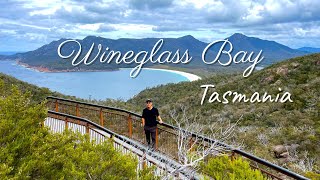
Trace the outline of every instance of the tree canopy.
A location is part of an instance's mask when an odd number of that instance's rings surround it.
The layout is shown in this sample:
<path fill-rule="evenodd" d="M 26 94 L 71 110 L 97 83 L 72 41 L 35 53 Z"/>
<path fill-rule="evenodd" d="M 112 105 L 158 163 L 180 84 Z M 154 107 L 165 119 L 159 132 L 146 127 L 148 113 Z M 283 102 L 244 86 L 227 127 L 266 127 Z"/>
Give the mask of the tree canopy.
<path fill-rule="evenodd" d="M 4 91 L 4 83 L 0 80 L 0 179 L 136 179 L 137 175 L 136 166 L 137 168 L 137 160 L 131 156 L 122 154 L 114 149 L 112 145 L 109 141 L 99 144 L 92 142 L 89 137 L 67 131 L 59 134 L 50 133 L 47 128 L 41 128 L 41 123 L 46 119 L 46 109 L 44 103 L 36 104 L 30 100 L 31 93 L 21 93 L 15 85 L 9 91 Z"/>

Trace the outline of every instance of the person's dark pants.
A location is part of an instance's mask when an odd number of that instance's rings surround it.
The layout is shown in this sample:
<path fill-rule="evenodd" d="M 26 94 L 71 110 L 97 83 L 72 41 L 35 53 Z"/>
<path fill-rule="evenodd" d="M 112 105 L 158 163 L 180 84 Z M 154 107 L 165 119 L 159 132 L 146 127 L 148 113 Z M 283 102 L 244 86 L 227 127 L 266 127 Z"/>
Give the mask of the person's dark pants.
<path fill-rule="evenodd" d="M 146 134 L 146 140 L 148 144 L 148 146 L 152 146 L 150 147 L 155 148 L 156 134 L 156 132 L 157 126 L 150 127 L 148 126 L 144 126 L 145 136 Z M 151 139 L 150 141 L 150 137 L 151 135 Z M 152 143 L 151 141 L 152 139 Z"/>

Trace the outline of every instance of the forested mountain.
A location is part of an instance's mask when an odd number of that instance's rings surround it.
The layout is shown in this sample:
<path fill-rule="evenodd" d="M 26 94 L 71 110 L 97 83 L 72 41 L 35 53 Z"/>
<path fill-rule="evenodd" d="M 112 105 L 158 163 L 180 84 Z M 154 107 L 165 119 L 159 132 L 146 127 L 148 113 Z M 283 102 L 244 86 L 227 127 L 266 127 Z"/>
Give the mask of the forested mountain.
<path fill-rule="evenodd" d="M 308 47 L 301 47 L 303 48 L 298 48 L 298 50 L 310 53 L 320 53 L 320 48 Z"/>
<path fill-rule="evenodd" d="M 96 61 L 92 64 L 88 66 L 82 64 L 76 67 L 71 66 L 71 61 L 79 49 L 79 45 L 75 42 L 69 43 L 64 45 L 61 52 L 65 55 L 69 55 L 74 49 L 76 53 L 68 59 L 63 59 L 58 55 L 57 50 L 61 43 L 67 40 L 63 38 L 45 45 L 33 51 L 6 56 L 2 55 L 0 59 L 18 60 L 20 62 L 32 67 L 45 68 L 49 70 L 61 71 L 62 70 L 78 71 L 85 70 L 105 70 L 116 69 L 120 67 L 133 67 L 137 65 L 133 63 L 129 65 L 123 63 L 118 65 L 113 60 L 110 64 L 104 63 L 100 63 L 99 59 L 104 51 L 106 53 L 105 57 L 111 50 L 120 51 L 123 56 L 128 50 L 131 50 L 136 54 L 141 51 L 148 51 L 150 53 L 156 42 L 160 40 L 160 38 L 152 38 L 136 39 L 122 38 L 117 40 L 93 36 L 88 36 L 83 39 L 76 40 L 82 45 L 80 57 L 84 57 L 94 42 L 95 47 L 90 58 L 93 59 L 98 52 L 98 44 L 102 44 L 102 50 Z M 254 52 L 253 58 L 262 50 L 264 58 L 260 65 L 266 66 L 282 60 L 307 54 L 308 52 L 292 49 L 286 46 L 273 41 L 264 40 L 253 37 L 249 37 L 239 33 L 236 33 L 231 36 L 226 38 L 232 43 L 233 47 L 232 55 L 234 56 L 238 51 L 247 51 L 249 56 L 250 52 Z M 189 54 L 193 59 L 189 64 L 165 64 L 167 65 L 177 67 L 183 67 L 191 69 L 197 68 L 208 69 L 212 69 L 219 66 L 217 63 L 210 65 L 205 64 L 201 58 L 203 51 L 209 44 L 196 39 L 193 36 L 189 35 L 178 38 L 163 38 L 164 42 L 156 57 L 158 57 L 161 52 L 170 51 L 174 54 L 179 48 L 181 57 L 188 48 Z M 208 58 L 212 61 L 217 55 L 223 43 L 219 42 L 210 48 L 207 53 Z M 223 54 L 220 59 L 225 60 L 229 57 Z M 157 64 L 147 63 L 146 66 L 158 65 Z M 247 65 L 239 66 L 233 66 L 237 68 L 242 68 Z M 226 45 L 225 50 L 229 50 L 230 46 Z"/>

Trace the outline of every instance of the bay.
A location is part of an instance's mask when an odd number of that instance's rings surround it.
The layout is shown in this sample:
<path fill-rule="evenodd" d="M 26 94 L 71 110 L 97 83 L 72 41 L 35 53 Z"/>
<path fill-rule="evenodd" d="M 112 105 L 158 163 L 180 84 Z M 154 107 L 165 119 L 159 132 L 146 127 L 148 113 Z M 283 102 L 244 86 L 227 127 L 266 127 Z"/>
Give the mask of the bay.
<path fill-rule="evenodd" d="M 162 84 L 173 83 L 177 83 L 183 81 L 190 81 L 187 77 L 176 73 L 159 70 L 143 69 L 136 78 L 131 78 L 130 73 L 131 69 L 121 69 L 117 71 L 95 72 L 40 72 L 17 64 L 13 61 L 0 61 L 0 72 L 14 77 L 20 80 L 42 87 L 50 88 L 50 90 L 59 92 L 65 94 L 87 99 L 92 99 L 103 100 L 107 98 L 127 100 L 137 94 L 142 90 Z"/>

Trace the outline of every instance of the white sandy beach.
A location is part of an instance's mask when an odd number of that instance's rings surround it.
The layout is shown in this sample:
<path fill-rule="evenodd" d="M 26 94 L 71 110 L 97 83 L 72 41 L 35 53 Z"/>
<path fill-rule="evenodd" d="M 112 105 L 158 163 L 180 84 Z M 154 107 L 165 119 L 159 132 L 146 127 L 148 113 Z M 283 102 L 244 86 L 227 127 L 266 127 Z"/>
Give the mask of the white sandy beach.
<path fill-rule="evenodd" d="M 194 74 L 181 71 L 173 70 L 164 69 L 152 68 L 144 68 L 142 69 L 155 70 L 170 72 L 175 73 L 181 75 L 185 77 L 190 81 L 194 81 L 202 79 L 201 78 L 201 77 Z"/>

